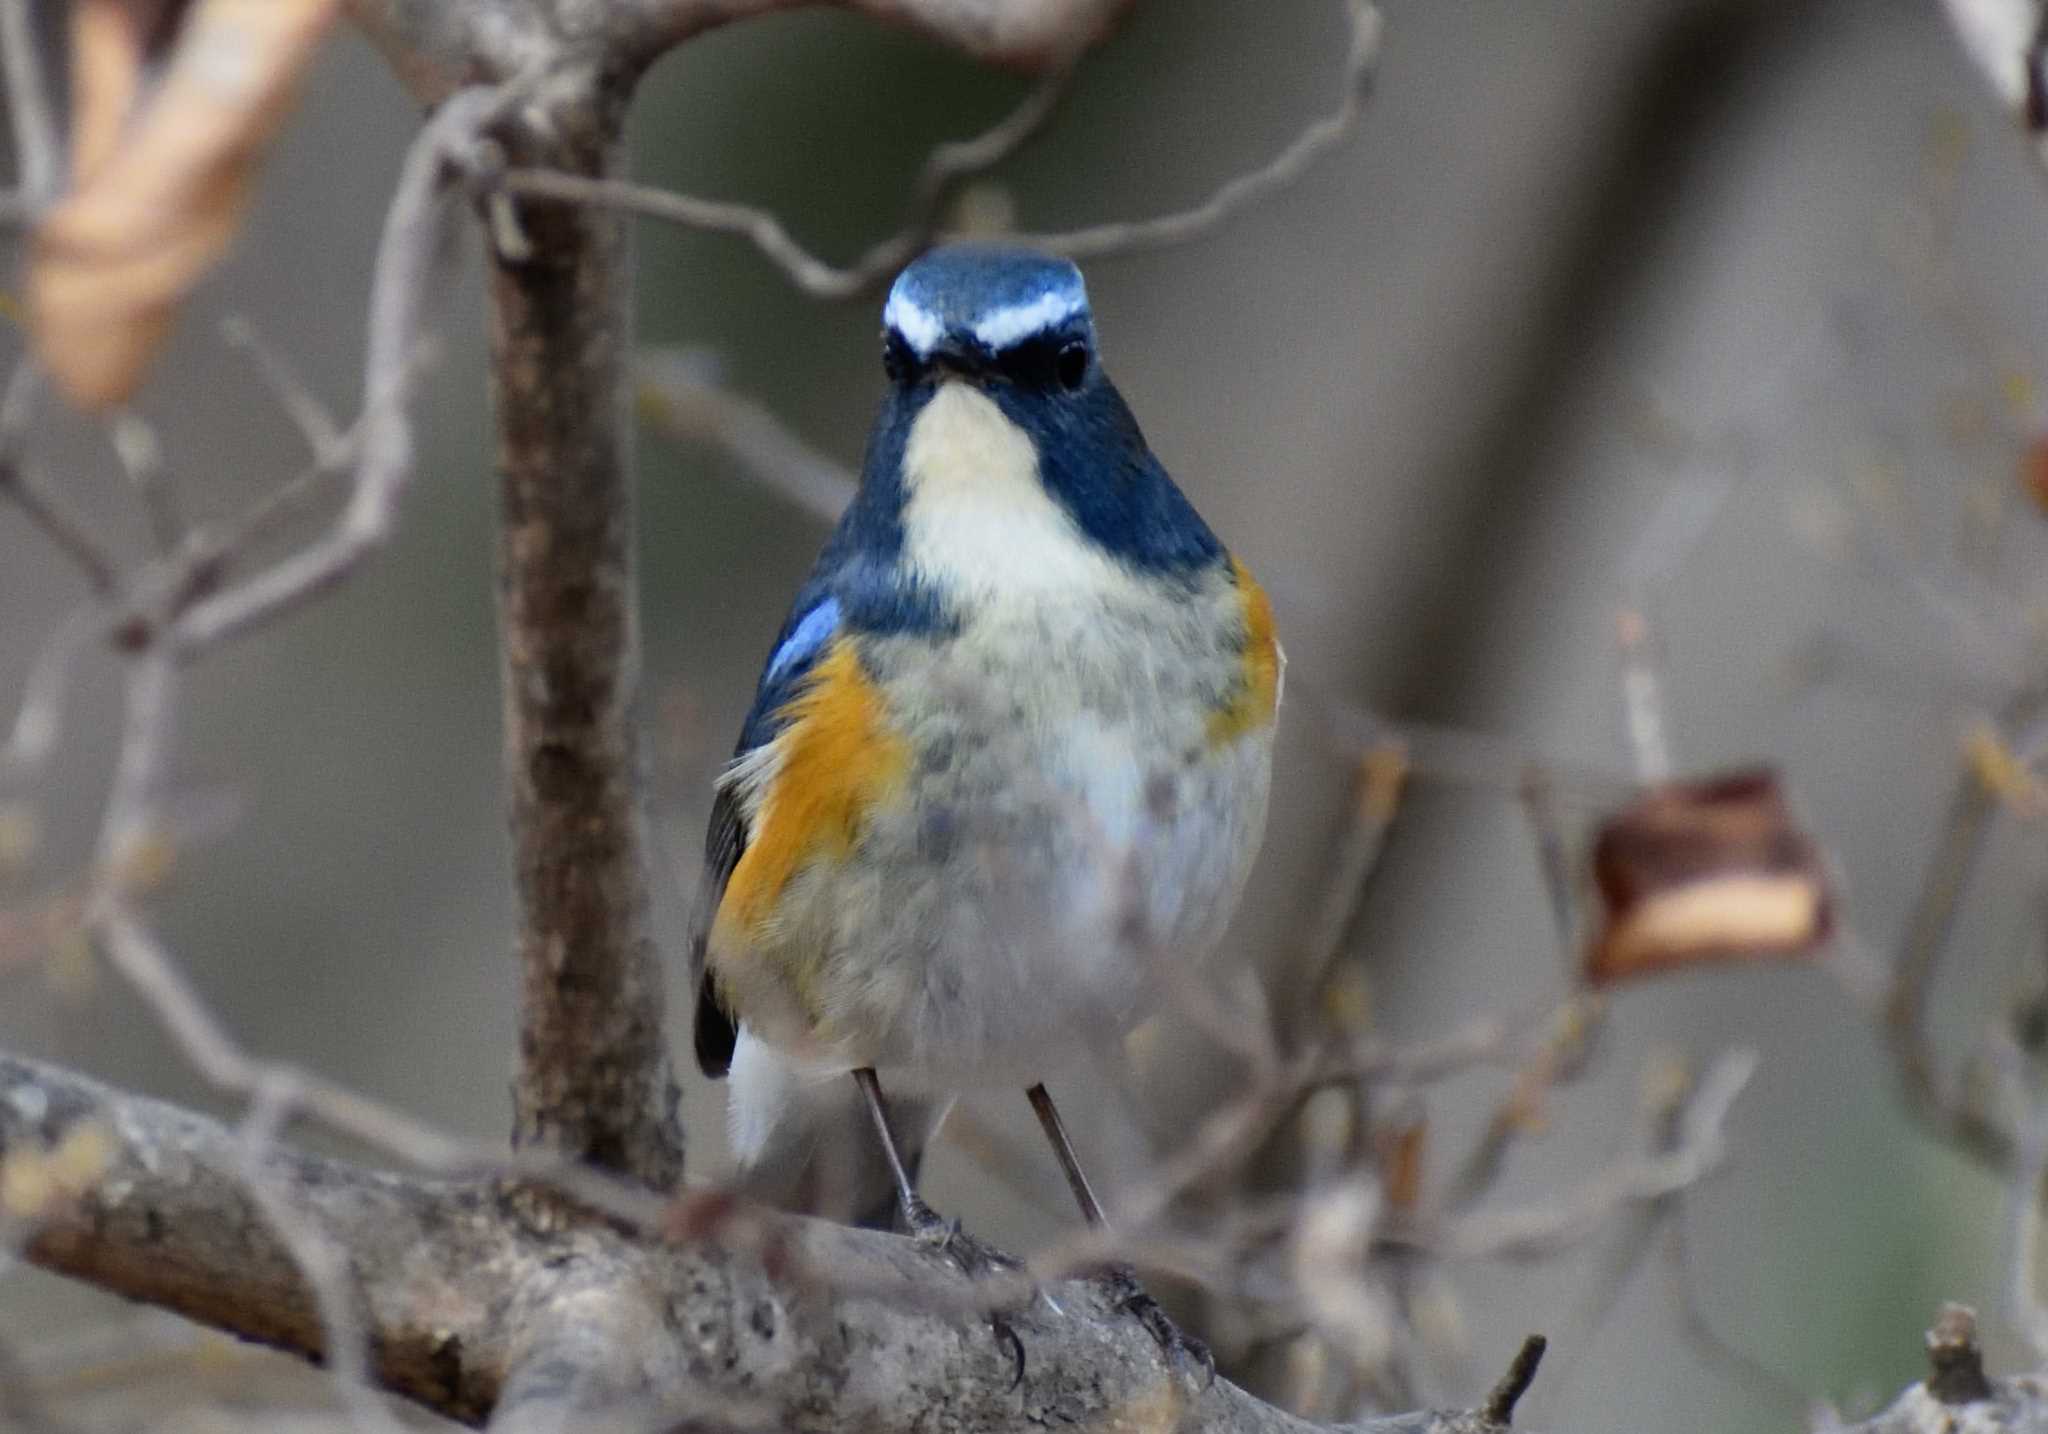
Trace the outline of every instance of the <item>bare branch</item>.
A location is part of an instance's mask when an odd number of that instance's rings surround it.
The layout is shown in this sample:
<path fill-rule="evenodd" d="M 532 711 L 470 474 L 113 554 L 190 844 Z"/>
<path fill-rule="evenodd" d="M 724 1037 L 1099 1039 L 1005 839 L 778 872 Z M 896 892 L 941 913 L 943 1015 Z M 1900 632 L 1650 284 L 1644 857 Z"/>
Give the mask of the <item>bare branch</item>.
<path fill-rule="evenodd" d="M 538 1416 L 573 1409 L 576 1428 L 761 1427 L 791 1431 L 931 1429 L 994 1431 L 1054 1422 L 1082 1427 L 1198 1427 L 1249 1434 L 1308 1434 L 1317 1427 L 1274 1410 L 1222 1380 L 1205 1390 L 1160 1355 L 1149 1335 L 1088 1284 L 1061 1287 L 1058 1314 L 1040 1308 L 1016 1319 L 1030 1359 L 1024 1386 L 1013 1389 L 1010 1353 L 975 1322 L 923 1307 L 924 1295 L 965 1307 L 969 1285 L 940 1257 L 903 1238 L 767 1214 L 770 1241 L 810 1283 L 790 1283 L 751 1255 L 711 1244 L 649 1245 L 604 1223 L 535 1230 L 487 1184 L 414 1182 L 263 1144 L 261 1175 L 301 1225 L 347 1255 L 347 1283 L 359 1299 L 371 1372 L 383 1386 L 454 1418 L 479 1423 L 502 1402 L 501 1429 L 559 1428 Z M 171 1106 L 122 1094 L 49 1066 L 0 1054 L 0 1163 L 56 1146 L 84 1126 L 103 1133 L 103 1164 L 86 1189 L 51 1189 L 25 1249 L 34 1263 L 307 1357 L 327 1356 L 316 1296 L 242 1178 L 249 1150 L 233 1132 Z M 1417 1434 L 1475 1427 L 1465 1415 L 1413 1416 L 1343 1426 L 1357 1434 Z M 661 1422 L 593 1423 L 594 1403 Z"/>
<path fill-rule="evenodd" d="M 2008 1039 L 1992 1044 L 1992 1056 L 2018 1127 L 2015 1157 L 2008 1182 L 2007 1297 L 2010 1314 L 2033 1349 L 2037 1361 L 2048 1359 L 2048 1314 L 2036 1290 L 2040 1236 L 2040 1207 L 2044 1178 L 2048 1173 L 2048 1115 L 2028 1091 L 2024 1057 Z"/>
<path fill-rule="evenodd" d="M 325 1355 L 318 1307 L 287 1247 L 264 1218 L 243 1177 L 246 1153 L 236 1137 L 214 1123 L 171 1106 L 118 1093 L 50 1067 L 0 1054 L 0 1162 L 57 1145 L 82 1126 L 96 1125 L 106 1137 L 105 1166 L 90 1189 L 77 1197 L 53 1190 L 28 1239 L 25 1254 L 37 1265 L 304 1356 Z M 459 1418 L 478 1418 L 494 1401 L 505 1336 L 477 1295 L 480 1283 L 505 1269 L 512 1247 L 485 1189 L 417 1185 L 272 1148 L 260 1158 L 263 1175 L 302 1220 L 349 1253 L 350 1279 L 363 1298 L 377 1377 L 385 1386 Z"/>
<path fill-rule="evenodd" d="M 42 55 L 38 51 L 35 16 L 29 0 L 0 0 L 0 74 L 4 80 L 20 188 L 21 217 L 26 217 L 55 196 L 61 174 L 63 149 L 57 129 Z"/>
<path fill-rule="evenodd" d="M 123 410 L 113 415 L 108 426 L 109 437 L 119 463 L 141 502 L 159 556 L 168 556 L 178 549 L 189 530 L 166 471 L 162 447 L 154 427 L 133 411 Z"/>
<path fill-rule="evenodd" d="M 779 217 L 757 206 L 684 195 L 627 182 L 531 168 L 511 168 L 495 177 L 505 191 L 530 197 L 608 207 L 692 229 L 731 234 L 748 239 L 802 291 L 823 298 L 844 298 L 870 291 L 937 237 L 943 201 L 963 179 L 987 171 L 1041 128 L 1064 88 L 1068 70 L 1055 69 L 1011 114 L 977 138 L 937 148 L 925 165 L 906 223 L 851 264 L 841 268 L 818 258 L 795 240 Z M 1147 220 L 1118 222 L 1070 231 L 1019 236 L 1019 241 L 1076 258 L 1172 246 L 1201 237 L 1253 202 L 1291 184 L 1347 135 L 1363 111 L 1380 51 L 1381 19 L 1373 0 L 1343 0 L 1351 31 L 1338 105 L 1306 126 L 1277 156 L 1259 169 L 1231 178 L 1197 206 Z"/>
<path fill-rule="evenodd" d="M 1317 159 L 1340 143 L 1355 125 L 1369 96 L 1381 48 L 1382 20 L 1374 0 L 1345 0 L 1350 35 L 1337 106 L 1310 123 L 1277 155 L 1264 166 L 1226 181 L 1205 200 L 1191 208 L 1145 220 L 1112 222 L 1075 230 L 1022 236 L 1021 241 L 1078 259 L 1169 247 L 1202 237 L 1254 202 L 1293 184 Z"/>
<path fill-rule="evenodd" d="M 38 772 L 54 748 L 62 727 L 69 682 L 78 652 L 104 627 L 105 615 L 100 604 L 93 603 L 74 609 L 49 632 L 30 668 L 8 738 L 0 747 L 0 777 L 21 778 Z"/>
<path fill-rule="evenodd" d="M 502 1152 L 453 1139 L 400 1112 L 286 1066 L 253 1060 L 233 1041 L 152 934 L 117 902 L 104 909 L 93 926 L 107 959 L 163 1024 L 185 1057 L 206 1081 L 225 1093 L 253 1097 L 269 1084 L 286 1084 L 293 1091 L 293 1109 L 312 1115 L 328 1126 L 425 1170 L 457 1171 L 488 1168 L 497 1163 Z"/>
<path fill-rule="evenodd" d="M 297 1100 L 293 1081 L 281 1078 L 264 1081 L 239 1131 L 240 1172 L 254 1204 L 290 1254 L 311 1291 L 319 1317 L 326 1364 L 341 1405 L 358 1434 L 399 1434 L 399 1425 L 371 1386 L 366 1335 L 350 1274 L 348 1253 L 312 1221 L 301 1217 L 288 1188 L 273 1180 L 265 1162 Z"/>
<path fill-rule="evenodd" d="M 1028 68 L 1055 67 L 1100 39 L 1132 0 L 841 0 L 842 7 L 882 22 L 908 29 L 976 58 Z M 783 8 L 803 0 L 632 0 L 618 7 L 638 19 L 651 46 L 665 48 L 730 20 Z"/>
<path fill-rule="evenodd" d="M 670 49 L 710 29 L 755 16 L 819 4 L 822 0 L 558 0 L 544 7 L 495 1 L 459 5 L 422 5 L 405 0 L 348 0 L 349 10 L 418 98 L 430 105 L 478 77 L 502 81 L 527 72 L 551 53 L 602 54 L 628 77 Z M 836 7 L 917 33 L 972 58 L 1032 71 L 1056 70 L 1102 38 L 1132 0 L 835 0 Z"/>
<path fill-rule="evenodd" d="M 246 317 L 235 315 L 223 320 L 220 329 L 224 341 L 247 355 L 257 375 L 298 430 L 314 462 L 324 467 L 338 462 L 349 442 L 326 404 L 315 394 L 288 359 L 266 340 Z"/>
<path fill-rule="evenodd" d="M 1501 1379 L 1497 1383 L 1480 1411 L 1483 1417 L 1504 1427 L 1511 1422 L 1515 1408 L 1534 1380 L 1547 1348 L 1547 1342 L 1542 1335 L 1531 1335 L 1525 1341 Z"/>
<path fill-rule="evenodd" d="M 188 654 L 220 642 L 304 601 L 344 578 L 387 537 L 415 465 L 408 403 L 420 370 L 426 320 L 432 302 L 448 288 L 443 277 L 461 199 L 460 182 L 475 142 L 506 101 L 497 91 L 469 90 L 451 97 L 425 126 L 411 148 L 386 219 L 372 283 L 362 409 L 355 436 L 356 465 L 350 502 L 325 538 L 298 551 L 253 578 L 190 607 L 175 626 L 176 644 Z"/>
<path fill-rule="evenodd" d="M 1720 1164 L 1725 1152 L 1725 1123 L 1732 1106 L 1756 1068 L 1756 1053 L 1742 1049 L 1723 1056 L 1702 1078 L 1698 1091 L 1680 1118 L 1680 1141 L 1667 1152 L 1626 1160 L 1589 1182 L 1580 1192 L 1552 1207 L 1518 1211 L 1461 1215 L 1432 1227 L 1428 1221 L 1403 1231 L 1396 1221 L 1389 1237 L 1415 1243 L 1452 1259 L 1533 1258 L 1583 1239 L 1620 1205 L 1656 1201 L 1696 1183 Z"/>
<path fill-rule="evenodd" d="M 712 359 L 700 351 L 657 349 L 640 354 L 636 388 L 640 412 L 656 432 L 682 442 L 708 443 L 732 456 L 769 490 L 826 523 L 835 522 L 852 498 L 858 478 L 839 464 L 808 446 L 768 407 L 715 381 Z"/>
<path fill-rule="evenodd" d="M 13 371 L 0 402 L 0 490 L 81 570 L 91 591 L 103 596 L 115 587 L 115 564 L 84 524 L 73 518 L 25 465 L 21 452 L 34 401 L 41 386 L 41 376 L 33 361 L 24 358 Z"/>
<path fill-rule="evenodd" d="M 1043 127 L 1066 90 L 1072 67 L 1063 66 L 1038 83 L 1008 115 L 976 137 L 937 146 L 927 159 L 915 185 L 907 216 L 901 227 L 845 268 L 835 267 L 803 249 L 776 215 L 753 205 L 693 197 L 613 179 L 528 168 L 508 169 L 495 178 L 511 194 L 611 208 L 685 227 L 747 238 L 803 292 L 822 298 L 845 298 L 870 291 L 923 249 L 933 239 L 946 202 L 963 181 L 987 171 L 1012 154 Z"/>
<path fill-rule="evenodd" d="M 666 1190 L 679 1182 L 684 1162 L 677 1092 L 663 1029 L 666 989 L 649 925 L 649 871 L 634 704 L 639 671 L 635 520 L 630 452 L 625 225 L 614 213 L 559 206 L 527 217 L 527 258 L 496 257 L 491 273 L 493 375 L 501 498 L 499 613 L 505 692 L 505 753 L 520 921 L 521 1064 L 514 1086 L 514 1141 Z M 615 134 L 557 135 L 549 158 L 600 179 L 618 160 Z"/>
<path fill-rule="evenodd" d="M 1359 759 L 1353 776 L 1353 804 L 1302 942 L 1305 955 L 1300 999 L 1285 1010 L 1290 1034 L 1297 1040 L 1328 995 L 1364 902 L 1370 879 L 1377 869 L 1400 806 L 1409 771 L 1407 753 L 1398 738 L 1389 736 L 1370 745 Z"/>
<path fill-rule="evenodd" d="M 1617 635 L 1622 664 L 1622 698 L 1626 731 L 1637 777 L 1647 785 L 1668 781 L 1673 772 L 1661 684 L 1654 647 L 1654 639 L 1647 615 L 1640 606 L 1628 606 L 1617 615 Z"/>
<path fill-rule="evenodd" d="M 2014 1141 L 1996 1122 L 1953 1098 L 1943 1083 L 1926 1025 L 1928 998 L 1963 896 L 1998 807 L 1998 799 L 1974 769 L 1959 772 L 1934 853 L 1925 868 L 1896 958 L 1881 1015 L 1907 1108 L 1950 1144 L 1997 1169 L 2009 1165 L 2014 1153 Z"/>
<path fill-rule="evenodd" d="M 1963 1306 L 1945 1305 L 1925 1340 L 1930 1369 L 1927 1381 L 1910 1387 L 1892 1406 L 1868 1421 L 1836 1428 L 1840 1434 L 1989 1434 L 2048 1434 L 2048 1384 L 2038 1378 L 1998 1379 L 1984 1373 L 1974 1314 Z"/>

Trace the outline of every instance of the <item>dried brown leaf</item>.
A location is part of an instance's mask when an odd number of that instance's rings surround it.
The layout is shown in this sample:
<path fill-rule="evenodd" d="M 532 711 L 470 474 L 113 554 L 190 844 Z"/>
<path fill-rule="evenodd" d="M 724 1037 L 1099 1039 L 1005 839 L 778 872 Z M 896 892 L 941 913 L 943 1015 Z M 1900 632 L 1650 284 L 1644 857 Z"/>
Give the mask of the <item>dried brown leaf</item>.
<path fill-rule="evenodd" d="M 1588 950 L 1585 977 L 1595 987 L 1694 965 L 1809 956 L 1825 941 L 1831 928 L 1833 900 L 1819 847 L 1797 825 L 1774 772 L 1755 769 L 1660 785 L 1603 823 L 1595 842 L 1592 871 L 1601 924 Z"/>
<path fill-rule="evenodd" d="M 169 38 L 164 32 L 173 15 L 166 0 L 79 0 L 72 17 L 71 189 L 42 219 L 35 236 L 27 283 L 31 320 L 42 359 L 72 400 L 92 410 L 116 406 L 131 396 L 185 294 L 227 247 L 238 227 L 259 157 L 290 108 L 297 87 L 341 0 L 192 0 Z M 167 38 L 162 76 L 151 85 L 146 78 Z"/>

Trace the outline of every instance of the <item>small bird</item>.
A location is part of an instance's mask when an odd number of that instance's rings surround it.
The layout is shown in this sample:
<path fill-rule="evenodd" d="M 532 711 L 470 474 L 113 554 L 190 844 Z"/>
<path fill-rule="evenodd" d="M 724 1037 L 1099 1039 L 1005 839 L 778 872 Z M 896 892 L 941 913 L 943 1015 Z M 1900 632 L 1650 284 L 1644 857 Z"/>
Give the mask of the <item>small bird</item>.
<path fill-rule="evenodd" d="M 959 1090 L 1024 1089 L 1088 1222 L 1104 1218 L 1044 1084 L 1169 1001 L 1176 981 L 1198 981 L 1237 901 L 1263 834 L 1283 662 L 1267 597 L 1171 481 L 1101 363 L 1084 279 L 1071 262 L 1022 248 L 962 243 L 934 249 L 902 270 L 885 303 L 882 337 L 887 391 L 868 443 L 861 484 L 776 636 L 731 762 L 717 782 L 697 940 L 696 1058 L 707 1076 L 731 1078 L 729 1123 L 744 1190 L 776 1205 L 910 1231 L 945 1247 L 970 1272 L 999 1258 L 932 1212 L 914 1188 L 920 1153 Z M 1201 1350 L 1119 1269 L 1118 1296 L 1168 1349 Z"/>

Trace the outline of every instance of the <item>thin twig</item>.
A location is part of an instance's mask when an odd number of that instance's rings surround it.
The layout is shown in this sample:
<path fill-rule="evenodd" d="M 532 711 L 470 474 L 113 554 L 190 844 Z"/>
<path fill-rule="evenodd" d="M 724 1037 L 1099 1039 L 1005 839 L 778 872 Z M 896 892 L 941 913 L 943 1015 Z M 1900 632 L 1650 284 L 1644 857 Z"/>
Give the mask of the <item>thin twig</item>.
<path fill-rule="evenodd" d="M 1547 1340 L 1540 1333 L 1528 1336 L 1479 1411 L 1482 1420 L 1504 1427 L 1510 1424 L 1517 1404 L 1533 1383 L 1547 1348 Z"/>
<path fill-rule="evenodd" d="M 338 462 L 347 440 L 329 408 L 300 376 L 291 361 L 264 338 L 244 315 L 233 315 L 223 320 L 219 328 L 224 342 L 247 356 L 255 373 L 298 430 L 314 462 L 324 467 Z"/>
<path fill-rule="evenodd" d="M 2008 1183 L 2007 1262 L 2007 1298 L 2011 1315 L 2033 1349 L 2037 1361 L 2048 1362 L 2048 1312 L 2036 1291 L 2040 1241 L 2040 1208 L 2044 1178 L 2048 1176 L 2048 1106 L 2033 1097 L 2027 1087 L 2024 1056 L 2008 1038 L 1992 1041 L 1989 1053 L 1999 1073 L 2017 1130 L 2016 1148 Z"/>
<path fill-rule="evenodd" d="M 643 351 L 638 358 L 636 387 L 641 415 L 658 433 L 681 441 L 709 443 L 731 455 L 763 486 L 824 522 L 835 522 L 852 499 L 858 476 L 804 442 L 772 409 L 715 381 L 709 356 L 700 351 L 657 349 Z"/>
<path fill-rule="evenodd" d="M 1531 765 L 1525 773 L 1519 797 L 1519 805 L 1536 845 L 1538 865 L 1560 952 L 1569 967 L 1573 956 L 1572 945 L 1577 932 L 1577 881 L 1558 804 L 1554 775 L 1546 767 Z"/>
<path fill-rule="evenodd" d="M 1043 128 L 1067 90 L 1072 74 L 1071 62 L 1050 72 L 1002 119 L 976 137 L 935 146 L 915 182 L 906 217 L 898 230 L 872 246 L 849 266 L 837 267 L 811 254 L 792 236 L 780 218 L 756 205 L 688 196 L 625 181 L 529 168 L 509 168 L 495 176 L 495 181 L 511 194 L 617 209 L 686 228 L 745 237 L 801 290 L 819 298 L 842 299 L 870 291 L 930 243 L 943 216 L 943 206 L 963 181 L 985 172 L 1006 159 Z"/>
<path fill-rule="evenodd" d="M 1353 779 L 1353 798 L 1346 825 L 1302 944 L 1306 954 L 1303 1000 L 1295 1015 L 1303 1025 L 1318 1001 L 1326 995 L 1362 909 L 1371 875 L 1376 871 L 1401 804 L 1409 769 L 1405 745 L 1392 735 L 1370 746 L 1359 760 Z"/>
<path fill-rule="evenodd" d="M 140 498 L 157 553 L 161 557 L 169 557 L 179 549 L 189 529 L 166 470 L 162 447 L 154 427 L 135 412 L 124 410 L 115 414 L 107 427 L 114 452 L 130 484 Z"/>
<path fill-rule="evenodd" d="M 1725 1122 L 1734 1102 L 1753 1075 L 1759 1059 L 1753 1050 L 1736 1050 L 1723 1055 L 1708 1071 L 1680 1120 L 1681 1141 L 1670 1152 L 1624 1160 L 1560 1203 L 1525 1210 L 1466 1214 L 1447 1220 L 1389 1223 L 1388 1238 L 1451 1258 L 1528 1260 L 1571 1246 L 1599 1228 L 1606 1217 L 1622 1205 L 1656 1201 L 1696 1183 L 1720 1164 L 1725 1152 Z"/>
<path fill-rule="evenodd" d="M 83 523 L 72 517 L 26 466 L 21 450 L 41 383 L 41 372 L 32 360 L 24 359 L 16 366 L 0 399 L 0 494 L 5 494 L 81 571 L 91 591 L 101 596 L 111 592 L 116 584 L 115 564 Z"/>
<path fill-rule="evenodd" d="M 1617 616 L 1617 636 L 1622 668 L 1621 685 L 1625 728 L 1636 774 L 1645 785 L 1668 781 L 1673 771 L 1661 682 L 1653 649 L 1654 641 L 1646 612 L 1639 604 L 1625 609 Z"/>
<path fill-rule="evenodd" d="M 906 223 L 847 266 L 835 266 L 804 249 L 777 215 L 756 205 L 684 195 L 634 183 L 528 168 L 509 168 L 493 178 L 507 193 L 613 208 L 694 230 L 729 234 L 747 239 L 803 292 L 820 298 L 841 299 L 868 293 L 938 236 L 942 202 L 965 179 L 994 167 L 1040 128 L 1063 92 L 1070 71 L 1055 69 L 1011 114 L 980 136 L 936 149 L 921 174 Z M 1337 106 L 1305 126 L 1270 162 L 1226 181 L 1204 200 L 1190 208 L 1144 220 L 1115 222 L 1067 231 L 1019 235 L 1016 241 L 1078 259 L 1167 247 L 1202 237 L 1251 204 L 1295 182 L 1316 160 L 1343 141 L 1364 112 L 1381 47 L 1381 17 L 1373 0 L 1343 0 L 1350 34 Z"/>
<path fill-rule="evenodd" d="M 1944 1089 L 1925 1024 L 1928 997 L 1962 900 L 1999 803 L 1975 770 L 1965 768 L 1958 776 L 1934 851 L 1925 869 L 1904 932 L 1881 1015 L 1907 1106 L 1945 1140 L 2001 1169 L 2013 1156 L 2012 1139 L 1994 1121 L 1959 1103 Z"/>
<path fill-rule="evenodd" d="M 36 40 L 36 17 L 29 0 L 0 0 L 0 77 L 4 77 L 19 183 L 19 214 L 5 216 L 8 222 L 28 217 L 55 198 L 62 169 L 62 146 Z"/>
<path fill-rule="evenodd" d="M 96 601 L 76 607 L 51 630 L 30 667 L 16 715 L 5 744 L 0 744 L 0 777 L 22 779 L 41 771 L 63 730 L 65 701 L 78 654 L 91 638 L 103 630 L 106 609 Z"/>
<path fill-rule="evenodd" d="M 508 101 L 506 91 L 472 88 L 450 97 L 427 123 L 410 149 L 385 222 L 372 281 L 363 374 L 364 400 L 355 435 L 356 465 L 349 502 L 327 535 L 255 576 L 190 608 L 175 625 L 174 643 L 187 656 L 247 630 L 303 602 L 347 576 L 390 533 L 399 501 L 413 474 L 415 458 L 409 409 L 431 308 L 449 288 L 446 271 L 461 206 L 465 156 Z"/>
<path fill-rule="evenodd" d="M 313 1294 L 330 1381 L 353 1429 L 378 1434 L 399 1434 L 400 1426 L 371 1384 L 367 1326 L 351 1283 L 347 1255 L 316 1223 L 294 1208 L 289 1187 L 273 1179 L 265 1164 L 300 1097 L 296 1080 L 273 1070 L 262 1079 L 237 1134 L 242 1177 L 253 1203 L 292 1259 Z"/>
<path fill-rule="evenodd" d="M 1306 126 L 1279 154 L 1260 168 L 1229 179 L 1201 203 L 1187 209 L 1145 220 L 1113 222 L 1079 229 L 1022 236 L 1020 241 L 1077 259 L 1170 247 L 1202 237 L 1254 202 L 1293 184 L 1316 160 L 1343 141 L 1361 116 L 1370 94 L 1381 49 L 1382 19 L 1373 0 L 1345 0 L 1350 35 L 1341 81 L 1341 96 L 1335 108 Z"/>

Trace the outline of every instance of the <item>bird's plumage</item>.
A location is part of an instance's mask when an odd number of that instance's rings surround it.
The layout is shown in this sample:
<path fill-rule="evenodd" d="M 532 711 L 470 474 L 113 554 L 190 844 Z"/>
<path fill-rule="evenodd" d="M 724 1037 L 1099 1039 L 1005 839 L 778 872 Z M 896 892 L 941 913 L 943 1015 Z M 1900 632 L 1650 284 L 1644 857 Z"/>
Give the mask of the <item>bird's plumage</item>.
<path fill-rule="evenodd" d="M 792 1176 L 848 1118 L 848 1069 L 878 1068 L 885 1090 L 930 1102 L 903 1122 L 926 1127 L 954 1089 L 1041 1080 L 1048 1064 L 1115 1039 L 1213 945 L 1234 904 L 1262 831 L 1280 660 L 1267 600 L 1165 473 L 1099 362 L 1085 290 L 1071 264 L 1022 251 L 963 246 L 936 251 L 904 271 L 884 312 L 889 389 L 870 439 L 860 489 L 799 594 L 767 660 L 732 763 L 720 782 L 708 840 L 696 1051 L 707 1073 L 734 1073 L 733 1133 L 743 1164 L 776 1167 L 780 1195 L 818 1182 Z"/>

